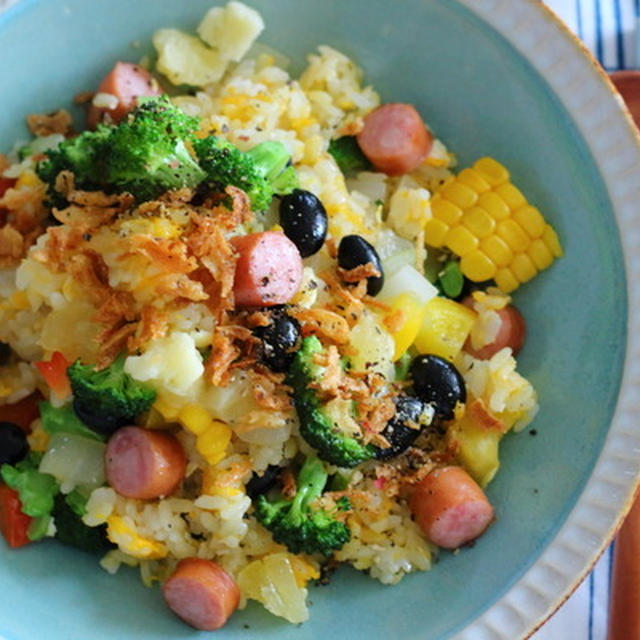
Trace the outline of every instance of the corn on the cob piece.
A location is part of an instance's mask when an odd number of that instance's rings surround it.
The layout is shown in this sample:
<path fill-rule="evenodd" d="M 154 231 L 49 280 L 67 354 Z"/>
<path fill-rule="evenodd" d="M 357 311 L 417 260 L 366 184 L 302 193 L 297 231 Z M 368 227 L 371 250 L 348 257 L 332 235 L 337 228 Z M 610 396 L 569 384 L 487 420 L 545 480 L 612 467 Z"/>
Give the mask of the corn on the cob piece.
<path fill-rule="evenodd" d="M 562 249 L 556 233 L 535 207 L 529 205 L 522 193 L 511 183 L 507 169 L 491 157 L 484 157 L 458 175 L 447 180 L 431 200 L 432 215 L 425 227 L 425 240 L 428 245 L 438 248 L 446 247 L 461 258 L 460 267 L 466 277 L 475 282 L 494 279 L 499 288 L 508 293 L 534 277 L 538 272 L 550 266 L 554 259 L 562 256 Z"/>

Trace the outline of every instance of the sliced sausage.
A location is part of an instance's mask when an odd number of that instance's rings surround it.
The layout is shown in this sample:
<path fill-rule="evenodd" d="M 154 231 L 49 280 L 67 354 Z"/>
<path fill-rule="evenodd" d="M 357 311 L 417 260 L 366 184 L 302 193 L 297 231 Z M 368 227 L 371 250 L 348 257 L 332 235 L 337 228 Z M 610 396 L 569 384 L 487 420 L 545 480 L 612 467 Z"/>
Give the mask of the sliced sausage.
<path fill-rule="evenodd" d="M 135 426 L 120 428 L 109 440 L 105 454 L 105 466 L 107 481 L 117 492 L 124 496 L 137 499 L 153 499 L 171 494 L 184 477 L 186 466 L 186 456 L 180 443 L 172 434 L 140 428 Z"/>
<path fill-rule="evenodd" d="M 470 339 L 467 339 L 463 350 L 478 359 L 484 360 L 489 359 L 497 352 L 506 347 L 510 347 L 515 355 L 522 349 L 526 335 L 526 324 L 523 317 L 516 307 L 512 305 L 508 305 L 497 311 L 501 322 L 497 335 L 493 341 L 479 349 L 473 349 Z"/>
<path fill-rule="evenodd" d="M 363 152 L 375 167 L 386 174 L 393 176 L 409 173 L 421 163 L 431 150 L 433 138 L 416 109 L 411 104 L 397 103 L 390 103 L 381 106 L 369 113 L 364 120 L 364 127 L 357 137 L 357 141 Z"/>
<path fill-rule="evenodd" d="M 39 403 L 45 398 L 37 391 L 32 394 L 13 404 L 9 404 L 0 406 L 0 422 L 11 422 L 16 424 L 22 428 L 25 433 L 31 433 L 31 424 L 40 416 Z"/>
<path fill-rule="evenodd" d="M 160 86 L 147 70 L 135 64 L 123 62 L 117 62 L 113 69 L 108 73 L 99 85 L 97 93 L 110 94 L 118 100 L 115 108 L 99 107 L 92 104 L 88 114 L 88 124 L 92 129 L 108 115 L 111 122 L 120 122 L 136 105 L 138 97 L 145 96 L 153 96 L 160 95 L 162 91 Z"/>
<path fill-rule="evenodd" d="M 163 585 L 163 595 L 168 606 L 177 616 L 196 629 L 205 630 L 214 630 L 223 626 L 239 604 L 240 590 L 233 578 L 217 564 L 209 560 L 197 558 L 188 558 L 180 561 L 174 572 Z"/>
<path fill-rule="evenodd" d="M 443 548 L 454 549 L 473 540 L 482 534 L 493 520 L 494 510 L 483 491 L 467 472 L 460 467 L 450 466 L 433 471 L 417 484 L 411 497 L 409 505 L 418 525 L 431 542 Z"/>
<path fill-rule="evenodd" d="M 303 267 L 301 257 L 294 243 L 281 232 L 269 231 L 234 237 L 231 241 L 238 254 L 234 284 L 235 303 L 237 307 L 272 306 L 286 303 L 295 295 L 301 284 Z"/>

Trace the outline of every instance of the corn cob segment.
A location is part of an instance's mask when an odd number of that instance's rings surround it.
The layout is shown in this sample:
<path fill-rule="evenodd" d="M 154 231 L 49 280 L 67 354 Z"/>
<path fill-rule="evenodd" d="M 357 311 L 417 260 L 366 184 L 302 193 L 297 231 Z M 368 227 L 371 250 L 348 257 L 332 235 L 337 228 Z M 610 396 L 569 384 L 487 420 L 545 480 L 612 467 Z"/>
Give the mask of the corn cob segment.
<path fill-rule="evenodd" d="M 561 257 L 563 252 L 556 232 L 545 220 L 539 210 L 529 204 L 524 196 L 510 181 L 509 173 L 505 167 L 490 157 L 485 157 L 478 160 L 473 166 L 448 179 L 431 199 L 432 216 L 425 225 L 425 243 L 436 248 L 445 247 L 460 257 L 460 267 L 463 274 L 472 281 L 478 282 L 494 279 L 499 288 L 507 294 L 532 278 L 540 271 L 549 267 L 555 259 Z"/>

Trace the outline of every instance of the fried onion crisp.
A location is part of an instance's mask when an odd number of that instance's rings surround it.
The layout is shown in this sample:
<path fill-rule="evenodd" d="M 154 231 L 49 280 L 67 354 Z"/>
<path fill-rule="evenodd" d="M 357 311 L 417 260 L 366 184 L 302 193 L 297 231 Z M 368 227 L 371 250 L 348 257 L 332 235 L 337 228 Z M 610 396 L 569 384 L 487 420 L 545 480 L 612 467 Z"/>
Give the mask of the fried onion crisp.
<path fill-rule="evenodd" d="M 316 335 L 323 340 L 336 345 L 346 344 L 349 340 L 350 334 L 349 326 L 346 320 L 335 312 L 320 308 L 302 309 L 290 309 L 289 314 L 297 320 L 301 326 L 301 332 L 303 336 Z"/>
<path fill-rule="evenodd" d="M 46 136 L 54 134 L 61 134 L 66 136 L 71 133 L 72 119 L 68 111 L 61 109 L 49 114 L 31 114 L 27 116 L 27 126 L 32 133 L 37 136 Z"/>
<path fill-rule="evenodd" d="M 0 227 L 0 267 L 8 267 L 17 264 L 24 254 L 24 239 L 21 233 L 10 225 Z"/>

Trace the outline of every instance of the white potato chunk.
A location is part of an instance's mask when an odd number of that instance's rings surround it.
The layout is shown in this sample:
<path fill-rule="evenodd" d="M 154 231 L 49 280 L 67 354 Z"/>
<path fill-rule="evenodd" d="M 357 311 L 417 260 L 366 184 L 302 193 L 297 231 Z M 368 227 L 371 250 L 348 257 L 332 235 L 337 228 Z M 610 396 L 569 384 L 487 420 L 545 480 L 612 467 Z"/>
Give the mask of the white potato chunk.
<path fill-rule="evenodd" d="M 241 2 L 231 1 L 224 7 L 214 7 L 207 12 L 197 30 L 202 40 L 212 47 L 216 48 L 224 59 L 237 62 L 242 59 L 264 28 L 264 23 L 259 13 Z"/>
<path fill-rule="evenodd" d="M 160 29 L 153 35 L 153 42 L 158 54 L 157 69 L 163 74 L 175 85 L 186 84 L 200 87 L 217 82 L 223 76 L 228 63 L 228 59 L 223 58 L 218 51 L 208 47 L 198 38 L 175 29 Z"/>

